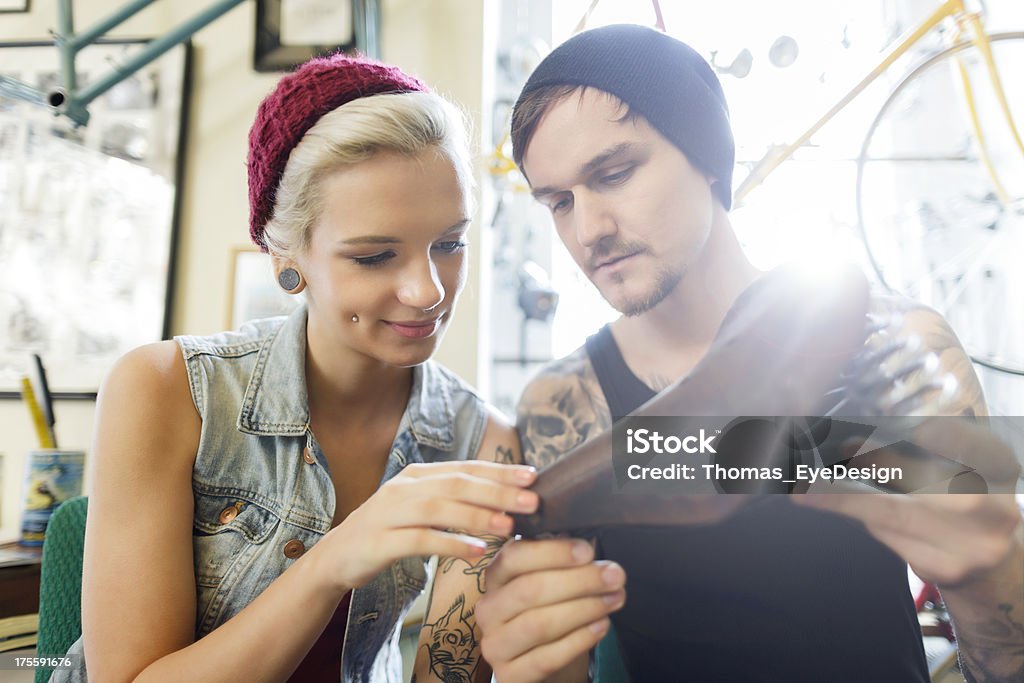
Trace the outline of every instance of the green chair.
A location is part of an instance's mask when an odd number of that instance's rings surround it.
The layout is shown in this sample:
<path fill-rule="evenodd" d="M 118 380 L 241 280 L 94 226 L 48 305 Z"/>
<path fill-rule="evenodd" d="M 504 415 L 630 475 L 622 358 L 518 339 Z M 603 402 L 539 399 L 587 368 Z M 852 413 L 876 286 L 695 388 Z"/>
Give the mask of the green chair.
<path fill-rule="evenodd" d="M 37 651 L 41 655 L 62 656 L 81 635 L 81 593 L 85 528 L 87 509 L 87 496 L 70 499 L 59 506 L 52 515 L 46 529 L 43 548 L 40 585 L 39 629 Z M 49 680 L 53 670 L 41 666 L 35 670 L 35 683 L 44 683 Z"/>
<path fill-rule="evenodd" d="M 595 683 L 629 683 L 630 679 L 623 660 L 616 633 L 613 625 L 611 625 L 608 632 L 596 647 L 593 660 L 594 667 L 593 671 Z"/>

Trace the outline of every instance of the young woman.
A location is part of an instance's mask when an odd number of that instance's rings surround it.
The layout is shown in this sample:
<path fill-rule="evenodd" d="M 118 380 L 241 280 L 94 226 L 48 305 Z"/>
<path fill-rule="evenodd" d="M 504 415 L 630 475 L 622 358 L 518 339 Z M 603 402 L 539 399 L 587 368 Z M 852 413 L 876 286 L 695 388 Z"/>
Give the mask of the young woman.
<path fill-rule="evenodd" d="M 465 131 L 457 109 L 396 68 L 359 58 L 337 55 L 312 61 L 285 78 L 262 104 L 250 135 L 249 176 L 252 238 L 271 255 L 280 286 L 292 293 L 304 292 L 306 301 L 292 316 L 253 322 L 236 331 L 205 337 L 185 336 L 132 351 L 114 367 L 100 394 L 86 544 L 82 639 L 73 646 L 95 681 L 398 681 L 401 676 L 397 626 L 427 580 L 426 555 L 443 557 L 416 663 L 417 680 L 490 680 L 479 654 L 473 611 L 489 551 L 481 537 L 498 540 L 513 528 L 507 511 L 534 511 L 533 470 L 512 464 L 519 450 L 512 428 L 496 420 L 468 386 L 430 359 L 451 316 L 464 279 L 471 182 Z M 84 665 L 53 680 L 84 680 Z"/>

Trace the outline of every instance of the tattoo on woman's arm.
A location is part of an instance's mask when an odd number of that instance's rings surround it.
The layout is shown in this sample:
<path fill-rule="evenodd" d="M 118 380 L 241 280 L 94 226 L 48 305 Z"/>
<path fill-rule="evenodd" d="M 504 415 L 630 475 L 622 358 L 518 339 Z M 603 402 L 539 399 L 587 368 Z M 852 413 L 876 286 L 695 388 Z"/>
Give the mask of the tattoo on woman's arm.
<path fill-rule="evenodd" d="M 495 454 L 494 462 L 506 464 L 516 464 L 514 453 L 512 449 L 502 445 L 498 445 Z"/>
<path fill-rule="evenodd" d="M 427 634 L 427 642 L 421 646 L 427 648 L 430 671 L 436 678 L 447 683 L 472 683 L 475 674 L 480 662 L 480 654 L 473 609 L 465 610 L 465 595 L 461 593 L 445 614 L 432 623 L 424 624 Z"/>
<path fill-rule="evenodd" d="M 485 541 L 487 545 L 484 555 L 471 560 L 459 557 L 447 557 L 439 559 L 438 570 L 439 574 L 447 574 L 458 564 L 467 565 L 462 570 L 462 574 L 468 576 L 475 576 L 479 593 L 485 593 L 484 571 L 505 542 L 505 537 L 485 534 L 476 536 Z"/>

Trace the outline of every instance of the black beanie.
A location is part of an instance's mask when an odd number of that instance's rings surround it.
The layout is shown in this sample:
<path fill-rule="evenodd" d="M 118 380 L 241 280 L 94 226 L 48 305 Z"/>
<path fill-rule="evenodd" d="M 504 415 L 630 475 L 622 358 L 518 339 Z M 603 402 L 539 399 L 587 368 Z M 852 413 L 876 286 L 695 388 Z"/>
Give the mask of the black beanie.
<path fill-rule="evenodd" d="M 631 111 L 640 114 L 683 153 L 694 166 L 718 179 L 711 188 L 727 210 L 731 207 L 732 179 L 735 152 L 727 105 L 720 83 L 710 66 L 696 51 L 684 43 L 659 31 L 637 25 L 612 25 L 579 33 L 556 48 L 541 62 L 528 79 L 515 105 L 512 119 L 516 120 L 522 98 L 532 91 L 546 86 L 573 85 L 593 87 L 613 95 L 628 105 Z M 514 157 L 520 162 L 525 149 L 514 150 Z"/>

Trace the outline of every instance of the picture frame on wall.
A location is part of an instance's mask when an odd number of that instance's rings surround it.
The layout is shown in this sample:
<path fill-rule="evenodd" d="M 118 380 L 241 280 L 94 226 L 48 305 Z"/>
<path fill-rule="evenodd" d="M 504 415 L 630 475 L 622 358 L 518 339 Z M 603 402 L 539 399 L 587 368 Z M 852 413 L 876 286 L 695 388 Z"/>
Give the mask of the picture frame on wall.
<path fill-rule="evenodd" d="M 257 0 L 255 26 L 253 67 L 258 72 L 288 71 L 315 56 L 342 51 L 351 52 L 356 51 L 373 58 L 379 58 L 380 26 L 380 11 L 379 0 Z"/>
<path fill-rule="evenodd" d="M 0 14 L 7 13 L 27 13 L 30 9 L 30 0 L 0 0 Z"/>
<path fill-rule="evenodd" d="M 227 326 L 231 329 L 237 329 L 247 321 L 289 314 L 305 300 L 302 294 L 289 294 L 283 290 L 275 280 L 270 256 L 254 247 L 240 247 L 233 250 L 230 271 L 231 275 L 228 289 Z"/>
<path fill-rule="evenodd" d="M 101 381 L 116 359 L 134 347 L 167 338 L 169 333 L 189 78 L 190 46 L 185 42 L 91 102 L 89 126 L 81 127 L 32 104 L 0 96 L 0 398 L 18 398 L 21 378 L 27 373 L 34 352 L 42 356 L 54 398 L 94 398 Z M 0 44 L 0 73 L 41 89 L 58 83 L 58 53 L 51 42 L 9 42 Z M 109 40 L 90 45 L 79 53 L 76 62 L 79 87 L 98 79 L 145 44 L 145 40 Z"/>

